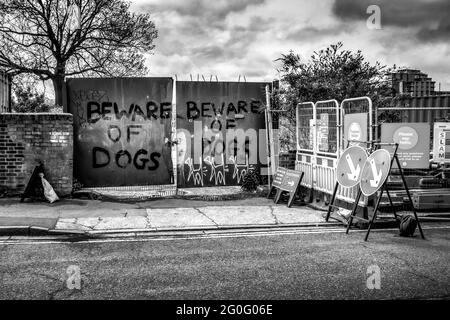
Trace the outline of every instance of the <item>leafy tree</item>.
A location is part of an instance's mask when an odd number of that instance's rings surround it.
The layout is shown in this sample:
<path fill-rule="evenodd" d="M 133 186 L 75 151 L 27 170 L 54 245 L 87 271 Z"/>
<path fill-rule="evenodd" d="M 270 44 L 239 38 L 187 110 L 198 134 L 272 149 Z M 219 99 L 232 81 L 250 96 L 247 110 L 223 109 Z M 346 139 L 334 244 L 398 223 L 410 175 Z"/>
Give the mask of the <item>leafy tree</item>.
<path fill-rule="evenodd" d="M 344 45 L 340 42 L 314 53 L 308 61 L 304 61 L 300 56 L 292 51 L 278 59 L 282 63 L 279 71 L 281 75 L 280 89 L 274 93 L 275 105 L 280 109 L 286 110 L 285 117 L 284 129 L 280 133 L 281 146 L 285 148 L 292 146 L 296 136 L 295 127 L 295 116 L 296 105 L 301 102 L 335 99 L 340 102 L 346 98 L 365 96 L 369 96 L 378 107 L 391 105 L 393 93 L 386 76 L 391 70 L 379 63 L 371 64 L 365 60 L 361 51 L 354 52 L 341 49 Z"/>
<path fill-rule="evenodd" d="M 142 75 L 146 73 L 144 54 L 154 49 L 153 41 L 158 35 L 148 13 L 133 13 L 129 11 L 130 4 L 122 0 L 0 0 L 0 67 L 12 74 L 28 73 L 36 75 L 42 80 L 52 80 L 55 91 L 55 103 L 62 106 L 62 94 L 64 79 L 68 76 L 121 76 Z"/>
<path fill-rule="evenodd" d="M 23 82 L 23 84 L 16 84 L 14 87 L 14 92 L 15 98 L 12 103 L 12 107 L 13 111 L 18 112 L 50 112 L 51 106 L 46 103 L 44 93 L 37 91 L 33 85 L 31 81 L 28 82 Z"/>

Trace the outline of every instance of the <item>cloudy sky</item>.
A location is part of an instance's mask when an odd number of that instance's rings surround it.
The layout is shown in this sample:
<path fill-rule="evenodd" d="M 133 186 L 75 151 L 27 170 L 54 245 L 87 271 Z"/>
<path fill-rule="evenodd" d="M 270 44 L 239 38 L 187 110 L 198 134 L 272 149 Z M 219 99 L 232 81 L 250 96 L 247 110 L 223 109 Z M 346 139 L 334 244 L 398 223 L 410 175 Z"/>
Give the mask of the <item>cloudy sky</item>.
<path fill-rule="evenodd" d="M 195 79 L 199 73 L 209 80 L 210 75 L 217 75 L 219 80 L 237 81 L 239 75 L 246 76 L 247 81 L 271 80 L 277 77 L 277 57 L 292 50 L 307 59 L 313 51 L 324 48 L 330 44 L 342 41 L 346 49 L 356 50 L 360 49 L 369 61 L 420 69 L 430 75 L 437 83 L 441 82 L 441 90 L 450 90 L 450 0 L 244 0 L 132 0 L 132 9 L 138 12 L 150 12 L 159 32 L 155 53 L 149 56 L 148 61 L 151 76 L 177 76 L 179 80 L 189 80 L 191 73 Z M 368 29 L 366 22 L 370 14 L 366 13 L 367 7 L 374 4 L 381 8 L 381 29 Z"/>

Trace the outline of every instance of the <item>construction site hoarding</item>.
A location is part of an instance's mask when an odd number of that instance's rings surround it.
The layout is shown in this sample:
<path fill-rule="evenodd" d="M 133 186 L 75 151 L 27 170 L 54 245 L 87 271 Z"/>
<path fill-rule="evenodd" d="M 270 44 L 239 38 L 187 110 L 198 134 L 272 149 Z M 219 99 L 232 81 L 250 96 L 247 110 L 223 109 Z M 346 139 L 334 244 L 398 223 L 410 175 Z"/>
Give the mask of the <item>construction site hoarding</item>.
<path fill-rule="evenodd" d="M 266 148 L 267 138 L 265 127 L 266 86 L 271 83 L 208 82 L 177 81 L 176 86 L 177 124 L 177 146 L 178 186 L 183 187 L 214 186 L 240 185 L 245 175 L 251 168 L 259 173 L 268 163 Z"/>
<path fill-rule="evenodd" d="M 83 79 L 67 79 L 67 96 L 69 112 L 74 115 L 74 177 L 85 187 L 107 187 L 156 185 L 169 184 L 174 181 L 170 145 L 168 141 L 171 135 L 173 80 L 169 78 L 83 78 Z"/>

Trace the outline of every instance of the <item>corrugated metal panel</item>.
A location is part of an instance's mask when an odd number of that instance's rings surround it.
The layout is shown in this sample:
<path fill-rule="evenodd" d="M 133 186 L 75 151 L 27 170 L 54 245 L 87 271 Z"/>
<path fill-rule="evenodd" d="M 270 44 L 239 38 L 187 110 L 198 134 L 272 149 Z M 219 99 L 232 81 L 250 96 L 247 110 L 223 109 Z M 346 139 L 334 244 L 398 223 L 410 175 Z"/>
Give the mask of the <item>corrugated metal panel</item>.
<path fill-rule="evenodd" d="M 252 168 L 259 170 L 265 163 L 267 158 L 265 144 L 265 115 L 259 111 L 259 107 L 266 103 L 265 86 L 271 83 L 201 82 L 177 81 L 176 86 L 178 157 L 178 186 L 183 187 L 233 185 L 239 185 L 246 172 Z M 232 156 L 228 151 L 233 149 L 244 151 Z M 235 129 L 237 134 L 234 140 L 231 135 Z"/>
<path fill-rule="evenodd" d="M 400 100 L 395 107 L 387 108 L 379 108 L 378 111 L 379 120 L 387 122 L 406 122 L 410 123 L 414 122 L 425 123 L 430 123 L 430 133 L 431 145 L 433 142 L 433 133 L 434 123 L 438 121 L 450 121 L 450 95 L 442 95 L 438 96 L 408 97 Z M 441 168 L 436 171 L 424 170 L 404 169 L 404 173 L 414 175 L 418 174 L 421 176 L 429 174 L 434 175 L 440 172 Z M 430 153 L 433 148 L 432 144 L 430 147 Z"/>
<path fill-rule="evenodd" d="M 11 96 L 11 80 L 10 76 L 6 75 L 4 72 L 0 71 L 0 113 L 5 112 L 11 112 L 11 107 L 10 109 L 11 104 L 10 100 Z"/>
<path fill-rule="evenodd" d="M 388 122 L 395 122 L 399 121 L 404 122 L 418 122 L 429 123 L 431 128 L 430 136 L 433 137 L 433 124 L 437 121 L 441 121 L 450 120 L 450 95 L 443 95 L 441 96 L 411 97 L 400 101 L 395 108 L 380 108 L 378 114 L 390 115 Z"/>
<path fill-rule="evenodd" d="M 131 186 L 163 185 L 172 183 L 173 177 L 173 167 L 171 159 L 171 146 L 165 142 L 171 135 L 173 84 L 172 78 L 81 78 L 67 80 L 69 110 L 74 116 L 74 176 L 86 187 L 108 187 Z"/>
<path fill-rule="evenodd" d="M 426 122 L 433 123 L 434 121 L 442 119 L 450 116 L 450 95 L 444 95 L 440 96 L 436 96 L 416 97 L 407 98 L 399 102 L 398 106 L 398 111 L 401 112 L 401 121 L 406 122 Z"/>

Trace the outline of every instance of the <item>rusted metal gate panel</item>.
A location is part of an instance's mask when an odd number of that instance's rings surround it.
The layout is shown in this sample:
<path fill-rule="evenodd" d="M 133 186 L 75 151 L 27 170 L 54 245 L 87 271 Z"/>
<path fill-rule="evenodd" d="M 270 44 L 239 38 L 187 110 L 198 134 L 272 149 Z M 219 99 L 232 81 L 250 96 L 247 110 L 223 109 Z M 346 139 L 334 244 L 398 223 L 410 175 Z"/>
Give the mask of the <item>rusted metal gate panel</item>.
<path fill-rule="evenodd" d="M 0 71 L 0 113 L 5 112 L 11 112 L 11 80 L 10 76 L 5 73 Z"/>
<path fill-rule="evenodd" d="M 266 103 L 266 95 L 265 88 L 269 83 L 206 82 L 205 82 L 177 81 L 176 90 L 177 120 L 177 142 L 178 187 L 240 185 L 243 177 L 250 167 L 259 170 L 267 164 L 267 154 L 266 149 L 267 135 L 265 129 L 265 115 L 262 108 Z"/>
<path fill-rule="evenodd" d="M 74 177 L 80 181 L 84 187 L 105 187 L 159 185 L 173 183 L 173 170 L 171 156 L 171 146 L 167 143 L 171 135 L 171 130 L 173 83 L 172 78 L 85 78 L 81 79 L 67 79 L 68 109 L 74 116 Z"/>

